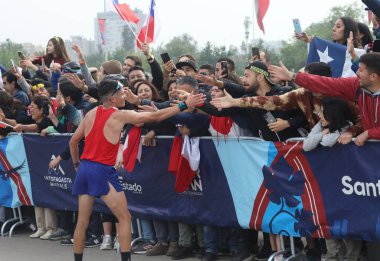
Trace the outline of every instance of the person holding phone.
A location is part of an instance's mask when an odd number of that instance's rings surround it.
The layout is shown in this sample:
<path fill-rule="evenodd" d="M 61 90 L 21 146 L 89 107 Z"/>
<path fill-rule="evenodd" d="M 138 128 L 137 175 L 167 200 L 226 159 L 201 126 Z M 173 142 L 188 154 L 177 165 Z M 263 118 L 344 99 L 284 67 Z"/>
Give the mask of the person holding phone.
<path fill-rule="evenodd" d="M 52 63 L 57 63 L 61 65 L 61 66 L 66 63 L 71 61 L 66 48 L 64 41 L 61 37 L 56 36 L 49 39 L 49 40 L 46 47 L 46 53 L 44 56 L 40 57 L 32 57 L 31 59 L 34 64 L 38 64 L 41 65 L 42 63 L 42 59 L 43 59 L 47 67 L 51 67 Z"/>
<path fill-rule="evenodd" d="M 28 106 L 30 104 L 30 100 L 27 94 L 20 84 L 23 79 L 22 75 L 21 74 L 18 70 L 13 69 L 2 75 L 3 87 L 7 93 L 15 99 L 19 100 L 24 106 Z"/>

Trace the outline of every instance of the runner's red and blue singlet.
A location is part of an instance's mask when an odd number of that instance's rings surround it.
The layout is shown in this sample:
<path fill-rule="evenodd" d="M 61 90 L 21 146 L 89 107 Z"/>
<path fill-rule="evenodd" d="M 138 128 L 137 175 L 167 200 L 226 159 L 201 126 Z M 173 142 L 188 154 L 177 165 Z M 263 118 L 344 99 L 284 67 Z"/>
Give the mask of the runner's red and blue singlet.
<path fill-rule="evenodd" d="M 88 160 L 112 166 L 116 165 L 116 159 L 119 148 L 119 141 L 117 144 L 113 144 L 108 141 L 104 135 L 103 130 L 105 125 L 110 116 L 118 109 L 114 108 L 104 109 L 103 106 L 98 106 L 95 117 L 93 126 L 91 130 L 85 138 L 85 145 L 83 153 L 81 157 L 82 160 Z M 119 140 L 120 142 L 120 135 Z"/>

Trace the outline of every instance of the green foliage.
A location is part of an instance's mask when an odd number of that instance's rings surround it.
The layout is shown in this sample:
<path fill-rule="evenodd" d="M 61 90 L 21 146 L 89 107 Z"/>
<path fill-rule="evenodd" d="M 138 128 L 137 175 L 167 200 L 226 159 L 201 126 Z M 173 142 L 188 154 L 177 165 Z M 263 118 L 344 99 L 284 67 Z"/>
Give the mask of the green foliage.
<path fill-rule="evenodd" d="M 125 25 L 122 32 L 123 44 L 124 49 L 126 52 L 133 51 L 136 45 L 135 37 L 128 26 L 129 25 Z M 136 30 L 133 31 L 136 33 Z"/>
<path fill-rule="evenodd" d="M 160 46 L 157 50 L 158 53 L 162 53 L 167 52 L 174 61 L 175 61 L 179 58 L 178 57 L 184 54 L 188 54 L 195 55 L 196 57 L 197 51 L 197 43 L 192 36 L 191 36 L 187 34 L 182 34 L 184 35 L 177 36 L 172 39 L 167 43 L 163 46 Z"/>
<path fill-rule="evenodd" d="M 14 59 L 12 60 L 17 64 L 19 60 L 18 53 L 16 52 L 21 51 L 25 53 L 25 51 L 22 45 L 23 44 L 18 44 L 13 42 L 9 39 L 6 39 L 6 41 L 2 43 L 0 43 L 0 63 L 7 69 L 11 68 L 12 64 L 11 65 L 10 59 Z"/>

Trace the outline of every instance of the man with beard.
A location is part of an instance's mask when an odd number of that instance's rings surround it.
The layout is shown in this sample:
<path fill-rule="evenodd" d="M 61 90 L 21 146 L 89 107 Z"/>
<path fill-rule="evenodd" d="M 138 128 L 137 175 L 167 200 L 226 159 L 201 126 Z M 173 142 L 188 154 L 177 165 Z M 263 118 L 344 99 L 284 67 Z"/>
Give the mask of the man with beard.
<path fill-rule="evenodd" d="M 247 116 L 246 124 L 249 126 L 239 126 L 243 128 L 248 128 L 252 132 L 253 136 L 261 138 L 270 141 L 284 141 L 289 138 L 300 136 L 297 129 L 303 127 L 307 124 L 305 117 L 299 110 L 281 111 L 273 111 L 271 112 L 276 120 L 275 122 L 269 123 L 265 120 L 264 116 L 267 112 L 266 110 L 258 109 L 242 109 L 237 113 Z M 218 86 L 219 88 L 223 88 L 235 98 L 240 98 L 256 96 L 270 96 L 283 94 L 292 90 L 292 87 L 281 87 L 276 85 L 271 81 L 267 66 L 258 60 L 249 64 L 244 71 L 243 86 L 226 81 L 217 80 L 212 77 L 200 75 L 196 77 L 205 83 L 211 86 Z M 225 116 L 231 115 L 231 113 L 235 114 L 233 110 L 228 109 Z"/>

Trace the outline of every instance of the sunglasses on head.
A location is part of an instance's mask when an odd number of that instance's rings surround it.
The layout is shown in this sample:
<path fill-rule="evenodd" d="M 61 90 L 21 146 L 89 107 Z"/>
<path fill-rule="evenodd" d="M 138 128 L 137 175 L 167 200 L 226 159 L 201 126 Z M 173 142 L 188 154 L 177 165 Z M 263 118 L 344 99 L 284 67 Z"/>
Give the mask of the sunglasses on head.
<path fill-rule="evenodd" d="M 111 96 L 115 95 L 115 93 L 116 93 L 122 89 L 123 87 L 123 85 L 118 81 L 117 80 L 117 85 Z"/>
<path fill-rule="evenodd" d="M 45 87 L 44 84 L 40 83 L 39 84 L 32 86 L 32 90 L 34 90 L 35 91 Z"/>

